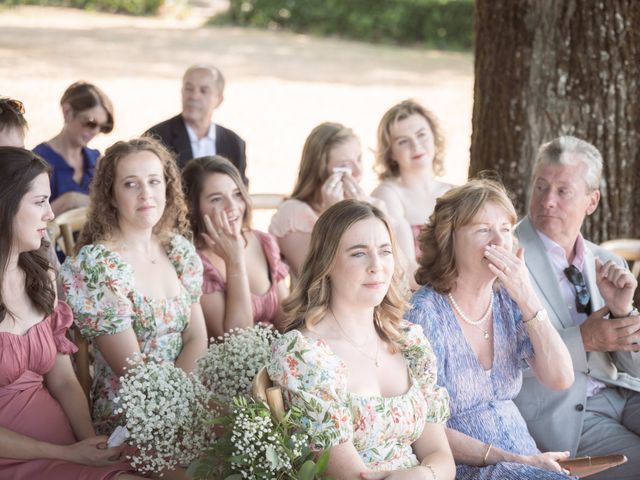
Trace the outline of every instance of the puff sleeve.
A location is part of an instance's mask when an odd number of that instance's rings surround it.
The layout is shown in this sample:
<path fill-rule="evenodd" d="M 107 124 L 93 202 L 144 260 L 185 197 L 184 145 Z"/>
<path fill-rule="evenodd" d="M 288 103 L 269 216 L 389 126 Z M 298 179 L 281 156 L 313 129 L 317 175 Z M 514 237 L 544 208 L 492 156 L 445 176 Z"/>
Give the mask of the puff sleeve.
<path fill-rule="evenodd" d="M 68 257 L 61 269 L 60 273 L 66 295 L 66 300 L 74 314 L 76 324 L 85 338 L 89 339 L 102 335 L 116 334 L 131 327 L 135 313 L 129 295 L 132 291 L 133 272 L 130 266 L 120 260 L 119 256 L 100 245 L 87 245 L 80 250 L 76 257 Z"/>
<path fill-rule="evenodd" d="M 403 336 L 402 342 L 402 350 L 412 372 L 414 378 L 419 384 L 423 395 L 427 403 L 427 410 L 426 421 L 432 423 L 445 423 L 450 415 L 448 392 L 444 387 L 437 385 L 437 360 L 429 342 L 425 336 L 420 326 L 403 320 L 400 325 Z"/>
<path fill-rule="evenodd" d="M 289 405 L 299 408 L 302 413 L 304 423 L 314 443 L 312 449 L 319 450 L 328 448 L 353 440 L 353 420 L 348 404 L 346 385 L 347 380 L 345 366 L 336 356 L 332 354 L 324 342 L 306 338 L 296 330 L 286 334 L 275 342 L 272 348 L 272 355 L 267 368 L 270 378 L 282 387 Z"/>
<path fill-rule="evenodd" d="M 170 250 L 169 255 L 178 276 L 183 285 L 189 294 L 191 303 L 198 303 L 202 294 L 203 276 L 203 264 L 193 244 L 181 235 L 175 234 L 170 241 Z"/>
<path fill-rule="evenodd" d="M 269 232 L 276 237 L 281 238 L 293 232 L 310 233 L 318 218 L 316 213 L 307 203 L 294 199 L 289 199 L 281 204 L 271 220 L 269 228 Z"/>
<path fill-rule="evenodd" d="M 66 333 L 73 323 L 73 313 L 68 305 L 62 301 L 58 301 L 57 305 L 49 318 L 54 342 L 57 352 L 68 355 L 74 353 L 79 349 L 66 337 Z"/>

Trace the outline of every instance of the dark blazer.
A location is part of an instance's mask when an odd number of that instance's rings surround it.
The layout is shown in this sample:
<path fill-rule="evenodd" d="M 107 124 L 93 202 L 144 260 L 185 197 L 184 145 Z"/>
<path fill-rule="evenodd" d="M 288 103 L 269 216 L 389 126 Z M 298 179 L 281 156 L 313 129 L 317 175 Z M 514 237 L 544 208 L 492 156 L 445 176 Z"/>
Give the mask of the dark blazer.
<path fill-rule="evenodd" d="M 166 146 L 176 154 L 178 166 L 182 169 L 188 161 L 193 158 L 192 150 L 185 123 L 180 114 L 172 118 L 156 125 L 152 127 L 145 133 L 150 134 L 161 140 L 165 146 Z M 246 165 L 246 145 L 244 141 L 241 137 L 231 130 L 216 124 L 216 140 L 215 144 L 216 148 L 216 153 L 228 159 L 238 168 L 245 183 L 248 183 L 245 175 Z"/>

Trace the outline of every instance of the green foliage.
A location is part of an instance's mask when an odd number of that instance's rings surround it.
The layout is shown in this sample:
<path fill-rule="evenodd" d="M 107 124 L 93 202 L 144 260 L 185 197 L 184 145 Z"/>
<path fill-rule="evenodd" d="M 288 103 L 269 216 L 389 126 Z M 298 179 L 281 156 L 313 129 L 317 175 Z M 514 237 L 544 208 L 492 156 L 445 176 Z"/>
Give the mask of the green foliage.
<path fill-rule="evenodd" d="M 228 480 L 240 480 L 251 472 L 252 478 L 274 478 L 280 480 L 325 480 L 329 478 L 324 473 L 328 464 L 329 450 L 324 451 L 315 461 L 314 454 L 308 446 L 310 439 L 301 429 L 301 412 L 294 407 L 290 408 L 281 421 L 274 417 L 265 403 L 255 401 L 242 397 L 235 397 L 229 410 L 226 415 L 216 418 L 213 423 L 222 427 L 223 433 L 204 454 L 201 458 L 192 462 L 187 471 L 188 477 L 197 480 L 221 479 Z"/>
<path fill-rule="evenodd" d="M 152 15 L 156 13 L 163 4 L 165 0 L 3 0 L 6 5 L 30 5 L 53 6 L 60 6 L 90 10 L 129 14 L 134 15 Z"/>
<path fill-rule="evenodd" d="M 474 5 L 473 0 L 230 0 L 230 7 L 228 11 L 213 19 L 212 24 L 230 23 L 243 26 L 253 26 L 262 28 L 285 29 L 322 35 L 335 35 L 376 42 L 388 42 L 404 44 L 422 43 L 430 47 L 470 50 L 472 43 L 472 25 Z"/>

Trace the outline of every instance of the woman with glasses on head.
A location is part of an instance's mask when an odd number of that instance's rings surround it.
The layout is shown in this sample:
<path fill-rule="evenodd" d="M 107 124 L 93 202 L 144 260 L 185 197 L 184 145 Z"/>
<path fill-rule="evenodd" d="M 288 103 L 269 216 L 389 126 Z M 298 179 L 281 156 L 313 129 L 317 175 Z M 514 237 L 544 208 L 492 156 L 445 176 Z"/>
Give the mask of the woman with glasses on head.
<path fill-rule="evenodd" d="M 568 478 L 557 461 L 568 458 L 569 451 L 540 453 L 513 399 L 520 391 L 524 369 L 528 366 L 541 383 L 552 390 L 565 390 L 574 381 L 572 361 L 566 346 L 553 326 L 534 291 L 523 258 L 523 249 L 514 249 L 513 227 L 516 221 L 516 212 L 503 186 L 493 180 L 477 179 L 450 190 L 436 201 L 434 212 L 419 239 L 422 253 L 415 281 L 422 286 L 411 298 L 412 308 L 406 318 L 421 326 L 437 357 L 439 385 L 447 389 L 450 395 L 451 416 L 447 424 L 447 435 L 458 467 L 456 478 L 462 480 L 514 480 L 528 478 L 552 480 Z"/>
<path fill-rule="evenodd" d="M 39 144 L 32 150 L 43 158 L 52 166 L 53 172 L 51 178 L 51 205 L 55 215 L 71 209 L 87 206 L 89 188 L 100 152 L 94 149 L 88 148 L 88 144 L 99 132 L 108 133 L 112 131 L 114 123 L 114 117 L 112 103 L 105 93 L 96 86 L 89 83 L 80 81 L 73 84 L 67 88 L 60 101 L 65 125 L 58 134 L 47 142 Z"/>

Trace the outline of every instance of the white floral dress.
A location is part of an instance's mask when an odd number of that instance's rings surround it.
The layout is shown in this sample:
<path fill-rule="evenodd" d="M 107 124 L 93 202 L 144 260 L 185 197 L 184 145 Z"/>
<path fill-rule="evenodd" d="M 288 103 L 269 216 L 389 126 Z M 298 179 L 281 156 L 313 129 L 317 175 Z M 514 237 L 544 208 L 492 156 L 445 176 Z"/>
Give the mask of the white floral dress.
<path fill-rule="evenodd" d="M 146 297 L 135 289 L 133 268 L 116 253 L 99 244 L 84 246 L 76 257 L 68 257 L 61 270 L 61 274 L 67 302 L 74 312 L 75 322 L 84 337 L 90 340 L 98 336 L 115 334 L 130 328 L 134 331 L 142 353 L 174 362 L 182 350 L 182 333 L 189 324 L 191 304 L 199 302 L 202 288 L 202 263 L 192 244 L 180 235 L 174 235 L 170 240 L 167 254 L 172 263 L 181 282 L 181 293 L 173 298 L 159 300 Z M 118 418 L 113 414 L 115 406 L 113 400 L 117 395 L 120 385 L 119 379 L 96 348 L 92 390 L 94 427 L 98 433 L 109 434 L 118 424 Z"/>
<path fill-rule="evenodd" d="M 388 470 L 408 468 L 419 464 L 411 446 L 421 435 L 426 422 L 435 423 L 445 423 L 449 416 L 448 395 L 446 390 L 436 384 L 437 369 L 435 357 L 427 340 L 419 327 L 402 320 L 401 329 L 404 335 L 402 350 L 408 365 L 412 384 L 405 394 L 392 397 L 362 396 L 347 391 L 347 368 L 343 361 L 333 352 L 325 341 L 306 337 L 296 330 L 290 331 L 274 343 L 271 360 L 268 366 L 268 372 L 273 381 L 281 385 L 285 391 L 285 399 L 289 405 L 295 405 L 301 410 L 314 442 L 314 449 L 326 449 L 342 443 L 351 441 L 370 470 Z"/>

